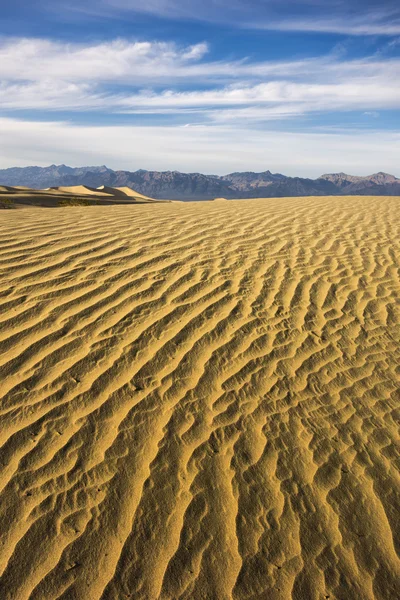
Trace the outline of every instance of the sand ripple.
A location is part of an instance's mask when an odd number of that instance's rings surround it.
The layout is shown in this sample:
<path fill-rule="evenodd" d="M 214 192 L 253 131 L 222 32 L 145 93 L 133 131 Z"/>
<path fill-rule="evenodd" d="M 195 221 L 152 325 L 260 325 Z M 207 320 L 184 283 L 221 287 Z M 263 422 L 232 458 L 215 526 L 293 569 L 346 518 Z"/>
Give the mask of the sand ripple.
<path fill-rule="evenodd" d="M 0 214 L 0 533 L 0 596 L 2 600 L 144 600 L 399 599 L 399 534 L 400 266 L 400 198 L 351 197 L 129 206 L 18 210 Z"/>

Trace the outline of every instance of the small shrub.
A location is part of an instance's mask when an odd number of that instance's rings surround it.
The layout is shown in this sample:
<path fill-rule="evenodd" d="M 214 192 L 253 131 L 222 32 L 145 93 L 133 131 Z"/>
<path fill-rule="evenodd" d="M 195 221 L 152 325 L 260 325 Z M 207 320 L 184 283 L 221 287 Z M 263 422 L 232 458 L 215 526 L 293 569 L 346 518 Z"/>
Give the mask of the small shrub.
<path fill-rule="evenodd" d="M 0 208 L 9 209 L 15 208 L 15 204 L 13 200 L 9 198 L 1 198 L 0 196 Z"/>
<path fill-rule="evenodd" d="M 58 202 L 59 207 L 60 206 L 92 206 L 96 204 L 96 202 L 90 199 L 73 197 L 71 198 L 63 199 Z"/>

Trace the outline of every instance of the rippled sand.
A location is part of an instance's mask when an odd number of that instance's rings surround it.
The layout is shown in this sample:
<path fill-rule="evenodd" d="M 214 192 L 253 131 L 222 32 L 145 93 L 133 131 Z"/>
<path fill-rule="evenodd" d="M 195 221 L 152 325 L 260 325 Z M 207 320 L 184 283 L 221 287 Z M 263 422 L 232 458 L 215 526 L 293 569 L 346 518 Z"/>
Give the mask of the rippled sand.
<path fill-rule="evenodd" d="M 400 198 L 341 197 L 102 207 L 9 210 L 0 212 L 0 393 L 1 397 L 0 600 L 156 600 L 395 599 L 400 597 L 399 536 L 400 274 Z"/>

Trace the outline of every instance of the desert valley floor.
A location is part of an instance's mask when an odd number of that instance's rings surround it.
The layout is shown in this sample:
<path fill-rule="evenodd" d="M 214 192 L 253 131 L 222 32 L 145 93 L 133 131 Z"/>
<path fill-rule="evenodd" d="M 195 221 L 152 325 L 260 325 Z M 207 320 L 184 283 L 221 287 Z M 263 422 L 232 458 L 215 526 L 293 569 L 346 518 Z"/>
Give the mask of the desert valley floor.
<path fill-rule="evenodd" d="M 0 600 L 289 600 L 363 600 L 400 598 L 400 479 L 399 474 L 400 334 L 400 198 L 336 197 L 142 205 L 19 209 L 0 212 Z"/>

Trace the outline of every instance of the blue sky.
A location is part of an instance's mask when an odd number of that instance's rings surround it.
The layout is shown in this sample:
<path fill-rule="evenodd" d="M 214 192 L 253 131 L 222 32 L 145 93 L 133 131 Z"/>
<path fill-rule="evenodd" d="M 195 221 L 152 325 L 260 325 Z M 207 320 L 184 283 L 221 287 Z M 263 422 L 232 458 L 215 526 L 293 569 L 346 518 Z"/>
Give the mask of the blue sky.
<path fill-rule="evenodd" d="M 0 167 L 64 163 L 72 165 L 105 164 L 113 168 L 195 171 L 221 174 L 237 170 L 273 170 L 287 174 L 313 177 L 327 171 L 345 171 L 361 175 L 384 169 L 400 177 L 400 3 L 396 0 L 323 0 L 202 0 L 146 0 L 13 0 L 0 0 L 1 12 L 0 57 Z"/>

